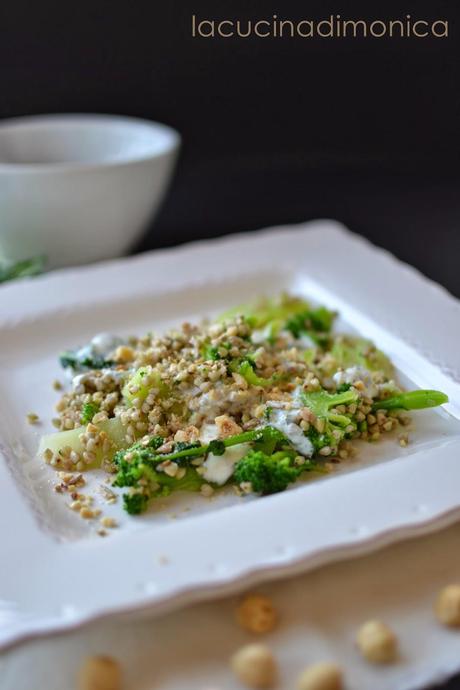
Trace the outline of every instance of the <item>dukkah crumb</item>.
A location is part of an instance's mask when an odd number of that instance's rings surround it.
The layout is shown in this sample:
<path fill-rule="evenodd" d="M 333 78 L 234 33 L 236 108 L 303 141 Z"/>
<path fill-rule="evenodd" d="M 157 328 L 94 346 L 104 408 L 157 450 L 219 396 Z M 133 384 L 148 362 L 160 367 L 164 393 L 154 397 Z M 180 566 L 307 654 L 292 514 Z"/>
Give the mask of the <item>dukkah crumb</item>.
<path fill-rule="evenodd" d="M 259 594 L 247 594 L 236 608 L 236 618 L 241 627 L 251 632 L 259 634 L 271 632 L 276 626 L 279 618 L 271 600 L 267 597 Z"/>
<path fill-rule="evenodd" d="M 100 522 L 103 527 L 111 529 L 118 527 L 118 523 L 115 519 L 111 517 L 106 516 L 102 518 L 101 518 Z"/>
<path fill-rule="evenodd" d="M 78 675 L 78 690 L 122 690 L 122 673 L 120 665 L 114 658 L 106 656 L 94 656 L 86 659 L 82 665 Z"/>
<path fill-rule="evenodd" d="M 407 433 L 403 433 L 398 436 L 399 445 L 404 448 L 408 446 L 409 442 L 409 437 Z"/>
<path fill-rule="evenodd" d="M 371 343 L 360 337 L 338 334 L 332 330 L 335 313 L 323 307 L 313 307 L 301 298 L 285 295 L 232 311 L 215 323 L 184 324 L 161 335 L 149 333 L 142 337 L 121 338 L 101 333 L 79 350 L 62 353 L 61 362 L 73 375 L 71 390 L 64 390 L 57 404 L 53 424 L 61 433 L 43 438 L 42 453 L 45 462 L 61 472 L 80 473 L 101 466 L 113 487 L 124 488 L 123 506 L 131 514 L 143 513 L 152 498 L 160 499 L 177 490 L 198 491 L 209 499 L 218 487 L 230 484 L 238 495 L 276 493 L 310 472 L 327 472 L 356 455 L 356 441 L 379 442 L 383 436 L 411 423 L 406 411 L 441 404 L 448 398 L 437 391 L 400 392 L 390 360 Z M 117 501 L 117 492 L 108 487 L 99 491 L 108 503 Z M 398 437 L 403 448 L 409 440 L 406 432 Z M 67 492 L 64 482 L 56 492 Z"/>

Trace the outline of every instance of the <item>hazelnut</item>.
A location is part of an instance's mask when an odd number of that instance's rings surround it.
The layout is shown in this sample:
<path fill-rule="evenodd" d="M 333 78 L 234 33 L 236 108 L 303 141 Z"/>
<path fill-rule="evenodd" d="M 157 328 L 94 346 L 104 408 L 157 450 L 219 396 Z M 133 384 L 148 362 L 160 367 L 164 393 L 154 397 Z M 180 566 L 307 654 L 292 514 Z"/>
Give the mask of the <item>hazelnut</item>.
<path fill-rule="evenodd" d="M 341 670 L 338 666 L 332 663 L 316 663 L 306 668 L 299 677 L 297 681 L 297 690 L 341 690 L 343 687 Z"/>
<path fill-rule="evenodd" d="M 380 621 L 376 620 L 372 620 L 363 624 L 359 630 L 356 639 L 357 645 L 364 658 L 373 663 L 389 663 L 395 659 L 397 651 L 397 639 L 393 632 L 387 625 Z"/>
<path fill-rule="evenodd" d="M 452 584 L 447 586 L 439 592 L 435 605 L 435 612 L 438 619 L 444 625 L 451 627 L 460 627 L 460 584 Z"/>
<path fill-rule="evenodd" d="M 250 644 L 239 649 L 233 656 L 231 660 L 231 664 L 233 671 L 239 680 L 245 685 L 250 688 L 271 688 L 275 681 L 277 676 L 277 665 L 272 653 L 265 645 L 259 644 Z"/>

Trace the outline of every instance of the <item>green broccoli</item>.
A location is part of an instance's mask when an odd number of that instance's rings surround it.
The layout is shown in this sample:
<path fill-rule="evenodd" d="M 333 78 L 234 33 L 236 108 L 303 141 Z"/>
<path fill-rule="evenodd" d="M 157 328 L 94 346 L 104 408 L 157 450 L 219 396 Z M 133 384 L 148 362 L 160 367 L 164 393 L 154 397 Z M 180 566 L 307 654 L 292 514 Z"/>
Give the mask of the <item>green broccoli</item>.
<path fill-rule="evenodd" d="M 212 361 L 216 361 L 222 359 L 221 355 L 220 355 L 217 347 L 215 346 L 209 345 L 204 348 L 203 353 L 203 357 L 206 361 L 210 360 Z"/>
<path fill-rule="evenodd" d="M 394 376 L 394 368 L 389 358 L 370 341 L 364 338 L 347 335 L 339 335 L 335 340 L 331 349 L 332 361 L 336 364 L 331 369 L 330 373 L 332 374 L 340 368 L 345 369 L 355 366 L 361 366 L 370 371 L 382 371 L 389 380 Z"/>
<path fill-rule="evenodd" d="M 273 427 L 267 426 L 262 429 L 247 431 L 221 440 L 217 439 L 203 445 L 198 442 L 189 444 L 177 443 L 170 454 L 156 452 L 164 440 L 158 436 L 152 437 L 147 443 L 143 440 L 124 450 L 118 451 L 112 460 L 117 469 L 114 486 L 132 489 L 124 500 L 126 509 L 134 514 L 143 511 L 147 506 L 150 499 L 168 494 L 175 490 L 198 491 L 203 481 L 200 476 L 190 464 L 195 458 L 211 453 L 221 456 L 226 448 L 243 443 L 253 442 L 256 449 L 267 449 L 271 452 L 277 447 L 287 444 L 285 437 Z M 186 469 L 185 475 L 179 479 L 158 471 L 156 466 L 167 461 L 172 461 Z M 131 498 L 140 495 L 145 498 Z"/>
<path fill-rule="evenodd" d="M 272 324 L 276 324 L 279 328 L 292 316 L 309 308 L 309 303 L 301 298 L 285 294 L 283 294 L 279 297 L 275 298 L 264 298 L 250 304 L 240 305 L 229 310 L 224 313 L 219 317 L 218 321 L 228 321 L 240 315 L 245 316 L 249 324 L 255 329 L 261 329 Z"/>
<path fill-rule="evenodd" d="M 251 327 L 256 330 L 264 329 L 266 338 L 269 342 L 273 342 L 281 330 L 288 330 L 298 339 L 303 333 L 309 335 L 316 344 L 323 347 L 329 344 L 329 334 L 336 314 L 325 307 L 311 308 L 310 304 L 304 299 L 283 294 L 278 298 L 270 299 L 266 298 L 252 304 L 240 306 L 228 311 L 221 316 L 219 320 L 228 320 L 240 315 L 244 315 Z"/>
<path fill-rule="evenodd" d="M 135 515 L 140 514 L 146 510 L 150 498 L 147 494 L 138 492 L 136 493 L 129 493 L 123 495 L 123 506 L 128 514 Z"/>
<path fill-rule="evenodd" d="M 211 440 L 207 445 L 199 442 L 187 444 L 177 443 L 170 453 L 155 453 L 159 446 L 163 443 L 164 439 L 158 436 L 152 437 L 147 444 L 143 439 L 127 449 L 119 450 L 114 457 L 114 464 L 119 467 L 123 461 L 130 465 L 140 460 L 148 462 L 153 468 L 158 464 L 168 460 L 185 465 L 195 458 L 205 455 L 210 452 L 221 456 L 227 447 L 251 442 L 262 448 L 261 444 L 287 442 L 282 433 L 269 425 L 263 428 L 247 431 L 222 439 Z"/>
<path fill-rule="evenodd" d="M 131 514 L 137 514 L 145 510 L 150 500 L 156 497 L 169 495 L 174 491 L 198 491 L 204 481 L 194 468 L 187 468 L 184 475 L 179 478 L 172 477 L 163 472 L 156 471 L 151 461 L 140 451 L 132 461 L 118 460 L 118 472 L 113 485 L 119 487 L 128 487 L 132 490 L 123 496 L 125 510 Z"/>
<path fill-rule="evenodd" d="M 334 412 L 334 408 L 343 405 L 350 405 L 357 402 L 359 397 L 357 392 L 349 390 L 334 394 L 329 393 L 324 390 L 314 392 L 301 392 L 301 399 L 304 405 L 310 408 L 318 420 L 322 420 L 324 428 L 320 431 L 315 427 L 312 424 L 307 434 L 317 452 L 323 447 L 328 446 L 332 448 L 336 448 L 341 440 L 351 434 L 358 427 L 353 415 Z"/>
<path fill-rule="evenodd" d="M 60 354 L 59 361 L 63 368 L 69 368 L 76 372 L 88 371 L 96 369 L 109 368 L 113 366 L 114 362 L 100 355 L 94 354 L 87 354 L 81 355 L 78 350 L 73 352 L 69 350 Z"/>
<path fill-rule="evenodd" d="M 307 461 L 300 465 L 295 464 L 294 459 L 297 455 L 295 451 L 289 450 L 284 450 L 269 454 L 259 450 L 251 450 L 236 464 L 233 476 L 235 483 L 239 485 L 246 483 L 250 484 L 252 491 L 259 494 L 266 495 L 284 491 L 290 483 L 294 482 L 303 472 L 315 469 L 315 463 Z"/>
<path fill-rule="evenodd" d="M 246 380 L 249 385 L 266 387 L 272 385 L 274 381 L 273 378 L 268 379 L 258 376 L 255 370 L 255 365 L 249 357 L 247 357 L 242 360 L 233 360 L 230 365 L 230 370 L 239 374 Z"/>
<path fill-rule="evenodd" d="M 419 389 L 394 396 L 374 402 L 373 407 L 374 411 L 379 409 L 392 410 L 398 409 L 407 410 L 425 409 L 438 406 L 448 402 L 449 400 L 448 396 L 440 391 Z"/>
<path fill-rule="evenodd" d="M 203 483 L 201 476 L 192 468 L 188 468 L 184 476 L 178 479 L 171 477 L 164 473 L 152 471 L 149 467 L 141 464 L 137 466 L 138 482 L 139 486 L 124 494 L 123 499 L 123 504 L 126 511 L 130 514 L 139 514 L 143 512 L 147 509 L 149 501 L 156 497 L 167 497 L 174 491 L 185 491 L 194 492 L 199 491 Z M 136 486 L 132 484 L 121 484 L 122 479 L 117 477 L 117 482 L 114 483 L 115 486 Z M 132 482 L 132 477 L 128 474 L 126 478 L 128 482 Z M 142 479 L 142 484 L 138 481 Z"/>
<path fill-rule="evenodd" d="M 0 283 L 1 283 L 16 279 L 35 276 L 43 273 L 46 261 L 45 257 L 41 256 L 36 257 L 16 262 L 0 262 Z"/>
<path fill-rule="evenodd" d="M 90 423 L 95 415 L 100 409 L 100 405 L 95 402 L 90 402 L 84 404 L 82 408 L 81 420 L 81 424 L 86 425 Z"/>
<path fill-rule="evenodd" d="M 324 346 L 328 344 L 329 340 L 329 334 L 336 314 L 324 307 L 319 307 L 315 309 L 307 309 L 294 315 L 286 322 L 285 327 L 296 339 L 300 338 L 302 334 L 308 335 L 317 345 Z"/>

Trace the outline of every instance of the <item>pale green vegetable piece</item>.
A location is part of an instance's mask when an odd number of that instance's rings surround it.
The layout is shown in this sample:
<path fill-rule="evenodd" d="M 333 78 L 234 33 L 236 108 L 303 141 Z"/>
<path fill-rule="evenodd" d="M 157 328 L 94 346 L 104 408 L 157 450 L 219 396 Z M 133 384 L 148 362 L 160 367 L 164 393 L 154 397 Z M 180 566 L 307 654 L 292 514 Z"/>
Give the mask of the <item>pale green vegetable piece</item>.
<path fill-rule="evenodd" d="M 82 426 L 75 429 L 53 433 L 46 435 L 41 438 L 38 452 L 41 456 L 46 449 L 50 449 L 54 454 L 58 454 L 60 450 L 69 447 L 74 451 L 78 453 L 83 453 L 83 447 L 79 436 L 85 432 L 86 427 Z M 128 445 L 125 438 L 126 430 L 119 417 L 114 418 L 104 421 L 96 425 L 99 429 L 106 432 L 110 440 L 114 443 L 115 447 L 111 452 L 104 454 L 110 458 L 115 451 Z M 98 466 L 102 458 L 102 449 L 96 450 L 96 462 L 86 467 L 89 468 Z"/>
<path fill-rule="evenodd" d="M 160 374 L 149 365 L 140 368 L 132 375 L 123 388 L 122 393 L 125 400 L 128 406 L 132 405 L 134 399 L 145 400 L 152 389 L 157 389 L 159 397 L 163 397 L 168 394 L 168 388 L 164 382 L 160 379 Z"/>

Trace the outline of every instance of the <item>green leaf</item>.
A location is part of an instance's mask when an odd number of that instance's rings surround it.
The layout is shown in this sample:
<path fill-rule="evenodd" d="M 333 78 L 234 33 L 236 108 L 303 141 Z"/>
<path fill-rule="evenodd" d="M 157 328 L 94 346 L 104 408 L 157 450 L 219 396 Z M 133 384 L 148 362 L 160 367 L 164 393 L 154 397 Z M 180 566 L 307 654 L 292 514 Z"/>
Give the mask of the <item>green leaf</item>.
<path fill-rule="evenodd" d="M 39 256 L 33 258 L 13 263 L 6 262 L 0 265 L 0 283 L 6 282 L 11 280 L 39 275 L 43 272 L 46 260 L 44 256 Z"/>

